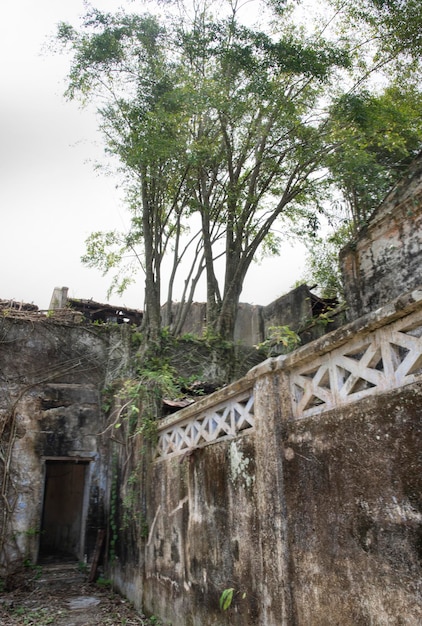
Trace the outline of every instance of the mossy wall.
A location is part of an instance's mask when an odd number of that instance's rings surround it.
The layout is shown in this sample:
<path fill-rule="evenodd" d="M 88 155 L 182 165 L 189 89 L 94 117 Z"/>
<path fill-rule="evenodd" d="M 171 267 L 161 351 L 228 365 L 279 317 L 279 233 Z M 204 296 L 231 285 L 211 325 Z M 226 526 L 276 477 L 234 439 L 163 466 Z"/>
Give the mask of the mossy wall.
<path fill-rule="evenodd" d="M 419 625 L 422 621 L 422 607 L 419 584 L 421 578 L 422 494 L 421 431 L 422 382 L 416 361 L 410 383 L 395 389 L 364 390 L 358 400 L 306 417 L 293 419 L 290 371 L 302 359 L 314 359 L 313 354 L 324 353 L 361 333 L 363 337 L 382 324 L 382 310 L 359 324 L 337 331 L 287 357 L 263 363 L 232 387 L 234 394 L 249 387 L 254 395 L 254 428 L 207 445 L 203 444 L 163 458 L 151 458 L 146 476 L 139 475 L 139 496 L 145 499 L 144 535 L 137 534 L 137 550 L 114 563 L 112 570 L 117 586 L 147 612 L 161 617 L 164 624 L 175 626 L 332 626 L 361 626 Z M 229 388 L 201 401 L 200 414 L 205 414 L 230 396 Z M 233 589 L 233 600 L 226 612 L 220 609 L 219 600 L 224 589 Z M 405 314 L 392 305 L 391 320 Z M 186 424 L 194 408 L 180 412 Z M 165 429 L 177 421 L 177 414 L 166 420 Z M 410 311 L 417 307 L 411 298 Z"/>
<path fill-rule="evenodd" d="M 1 400 L 0 413 L 3 425 L 14 409 L 10 495 L 19 494 L 8 521 L 8 541 L 2 557 L 36 559 L 43 484 L 43 458 L 57 457 L 90 458 L 90 485 L 86 524 L 87 552 L 90 558 L 97 529 L 108 523 L 108 557 L 113 556 L 108 573 L 117 587 L 147 612 L 174 626 L 291 626 L 419 625 L 422 621 L 422 608 L 418 582 L 421 578 L 422 478 L 420 453 L 422 384 L 416 362 L 412 383 L 389 391 L 381 391 L 332 410 L 293 420 L 288 368 L 300 355 L 263 363 L 232 387 L 254 393 L 254 427 L 209 445 L 203 445 L 166 458 L 156 458 L 153 440 L 144 441 L 121 428 L 104 432 L 111 423 L 102 412 L 100 391 L 127 359 L 125 331 L 116 338 L 87 328 L 5 320 L 0 328 Z M 359 332 L 366 333 L 382 324 L 382 311 L 369 326 L 350 326 L 300 350 L 309 359 Z M 233 589 L 233 601 L 227 611 L 220 610 L 219 599 L 224 589 Z M 1 444 L 3 454 L 11 431 L 5 428 Z M 229 387 L 217 392 L 220 401 L 231 394 Z M 200 401 L 212 407 L 215 395 Z M 405 314 L 392 307 L 394 318 Z"/>
<path fill-rule="evenodd" d="M 294 585 L 294 623 L 324 626 L 328 624 L 366 625 L 417 624 L 422 622 L 422 608 L 419 585 L 421 573 L 422 503 L 422 481 L 420 449 L 422 387 L 406 387 L 397 392 L 364 400 L 341 411 L 330 412 L 319 418 L 284 424 L 283 447 L 290 575 Z"/>
<path fill-rule="evenodd" d="M 421 624 L 422 608 L 418 586 L 421 573 L 422 502 L 422 479 L 420 458 L 422 389 L 420 384 L 365 400 L 338 411 L 300 421 L 289 421 L 283 413 L 279 397 L 284 381 L 274 375 L 256 382 L 256 407 L 258 423 L 255 433 L 193 451 L 191 455 L 153 462 L 149 478 L 147 502 L 148 535 L 143 540 L 138 572 L 143 571 L 142 587 L 128 588 L 134 567 L 131 559 L 115 567 L 122 588 L 131 591 L 132 599 L 173 626 L 250 625 L 361 625 Z M 225 613 L 219 609 L 219 597 L 225 588 L 235 588 L 232 606 Z"/>

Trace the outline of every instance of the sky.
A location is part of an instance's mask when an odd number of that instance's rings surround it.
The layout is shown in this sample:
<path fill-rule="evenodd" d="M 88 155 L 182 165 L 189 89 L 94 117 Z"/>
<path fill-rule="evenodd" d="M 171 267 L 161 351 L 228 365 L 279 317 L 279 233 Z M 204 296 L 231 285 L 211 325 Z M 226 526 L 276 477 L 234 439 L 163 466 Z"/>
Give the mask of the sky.
<path fill-rule="evenodd" d="M 85 250 L 85 240 L 92 231 L 122 229 L 129 221 L 115 180 L 94 170 L 94 163 L 104 161 L 102 145 L 94 112 L 81 109 L 78 104 L 66 101 L 64 97 L 69 60 L 48 50 L 48 45 L 59 21 L 68 21 L 76 26 L 85 11 L 83 0 L 14 0 L 2 4 L 0 16 L 0 300 L 11 299 L 35 304 L 41 309 L 47 309 L 54 287 L 68 286 L 70 297 L 86 299 L 139 309 L 143 308 L 143 277 L 122 296 L 106 296 L 112 277 L 103 277 L 98 270 L 84 267 L 80 259 Z M 241 301 L 265 305 L 287 292 L 303 274 L 304 249 L 286 245 L 281 256 L 252 266 L 241 296 Z M 114 10 L 122 6 L 132 10 L 142 4 L 123 0 L 93 0 L 93 5 L 104 10 Z M 206 299 L 203 291 L 198 293 L 196 300 Z"/>

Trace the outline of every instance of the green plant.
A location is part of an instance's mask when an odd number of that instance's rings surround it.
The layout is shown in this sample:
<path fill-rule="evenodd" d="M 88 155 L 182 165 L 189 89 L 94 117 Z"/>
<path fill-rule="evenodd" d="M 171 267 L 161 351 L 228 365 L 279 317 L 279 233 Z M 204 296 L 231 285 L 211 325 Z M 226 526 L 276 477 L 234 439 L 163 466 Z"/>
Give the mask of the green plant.
<path fill-rule="evenodd" d="M 18 606 L 14 611 L 15 616 L 23 618 L 21 619 L 23 620 L 18 622 L 24 626 L 47 626 L 56 622 L 56 616 L 49 614 L 48 610 L 43 608 L 39 609 L 30 610 L 23 606 Z"/>
<path fill-rule="evenodd" d="M 144 515 L 139 509 L 140 498 L 138 489 L 141 471 L 141 462 L 139 462 L 135 468 L 134 468 L 126 481 L 126 485 L 127 491 L 122 500 L 123 515 L 122 516 L 122 529 L 128 529 L 133 521 L 137 527 L 139 529 L 141 538 L 146 538 L 148 535 L 148 525 Z"/>
<path fill-rule="evenodd" d="M 320 313 L 317 318 L 316 317 L 315 323 L 325 327 L 327 326 L 334 321 L 332 317 L 334 310 L 334 308 L 328 308 L 326 312 L 324 313 Z"/>
<path fill-rule="evenodd" d="M 233 587 L 229 588 L 224 589 L 220 597 L 219 602 L 220 609 L 224 611 L 228 609 L 231 605 L 233 599 L 234 589 Z"/>
<path fill-rule="evenodd" d="M 111 587 L 112 583 L 112 581 L 111 579 L 107 579 L 103 577 L 100 576 L 96 581 L 96 584 L 102 587 Z"/>
<path fill-rule="evenodd" d="M 102 389 L 101 395 L 102 397 L 102 403 L 101 408 L 104 413 L 109 413 L 113 406 L 114 400 L 115 389 L 112 385 L 108 385 Z"/>
<path fill-rule="evenodd" d="M 267 338 L 256 346 L 257 349 L 264 349 L 269 356 L 275 353 L 277 354 L 290 352 L 296 349 L 300 345 L 301 340 L 298 334 L 287 325 L 282 325 L 278 326 L 269 326 L 267 332 Z"/>
<path fill-rule="evenodd" d="M 235 592 L 235 588 L 231 587 L 223 590 L 219 600 L 219 605 L 221 610 L 225 611 L 229 609 L 232 603 L 234 597 L 241 592 Z M 244 599 L 246 598 L 246 592 L 241 593 L 241 598 Z"/>
<path fill-rule="evenodd" d="M 41 531 L 39 529 L 31 528 L 30 528 L 24 531 L 23 530 L 23 534 L 27 536 L 34 536 L 39 535 Z"/>
<path fill-rule="evenodd" d="M 130 335 L 131 344 L 133 348 L 138 348 L 141 346 L 144 339 L 144 335 L 143 333 L 138 331 L 139 330 L 132 330 L 131 334 Z"/>

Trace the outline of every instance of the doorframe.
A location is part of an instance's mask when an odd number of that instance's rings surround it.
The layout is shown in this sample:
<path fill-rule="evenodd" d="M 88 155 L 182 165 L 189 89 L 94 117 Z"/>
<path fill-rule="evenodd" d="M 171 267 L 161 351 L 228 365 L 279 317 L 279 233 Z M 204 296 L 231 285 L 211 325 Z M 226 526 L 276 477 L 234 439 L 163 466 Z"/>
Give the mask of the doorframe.
<path fill-rule="evenodd" d="M 81 523 L 79 545 L 79 553 L 76 555 L 81 562 L 84 561 L 86 536 L 86 526 L 89 503 L 90 489 L 94 458 L 87 456 L 41 456 L 42 470 L 41 508 L 40 513 L 40 532 L 42 528 L 44 512 L 47 466 L 47 462 L 59 462 L 76 464 L 81 463 L 86 465 L 84 477 L 84 486 L 82 502 Z M 40 533 L 37 548 L 37 557 L 36 562 L 38 562 L 40 550 L 41 538 Z"/>

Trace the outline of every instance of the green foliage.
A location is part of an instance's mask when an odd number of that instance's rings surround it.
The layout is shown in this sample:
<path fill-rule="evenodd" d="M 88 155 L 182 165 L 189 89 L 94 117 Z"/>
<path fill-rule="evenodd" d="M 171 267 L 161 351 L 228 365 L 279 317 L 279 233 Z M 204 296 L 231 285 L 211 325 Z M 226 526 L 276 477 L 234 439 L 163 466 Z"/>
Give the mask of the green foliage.
<path fill-rule="evenodd" d="M 225 589 L 224 589 L 220 597 L 219 602 L 220 609 L 224 611 L 228 609 L 231 605 L 233 599 L 234 589 L 235 588 L 227 588 Z"/>
<path fill-rule="evenodd" d="M 115 390 L 112 385 L 108 385 L 102 389 L 101 398 L 102 396 L 102 403 L 101 407 L 103 412 L 107 414 L 111 409 L 113 407 Z"/>
<path fill-rule="evenodd" d="M 29 537 L 36 536 L 38 536 L 39 535 L 41 531 L 37 528 L 30 528 L 23 531 L 23 534 Z"/>
<path fill-rule="evenodd" d="M 128 249 L 130 246 L 126 237 L 122 234 L 115 231 L 102 232 L 98 231 L 90 234 L 86 241 L 86 253 L 81 257 L 82 263 L 88 266 L 99 269 L 104 276 L 118 268 L 118 271 L 114 275 L 107 294 L 109 298 L 112 293 L 120 295 L 134 282 L 136 273 L 138 269 L 140 261 L 137 255 L 133 254 L 128 258 Z"/>
<path fill-rule="evenodd" d="M 140 435 L 149 442 L 154 443 L 157 437 L 157 420 L 161 414 L 161 403 L 164 396 L 174 398 L 180 396 L 180 381 L 172 368 L 163 357 L 159 356 L 143 360 L 142 365 L 136 368 L 136 377 L 122 381 L 117 392 L 114 396 L 113 402 L 120 406 L 117 417 L 114 423 L 114 428 L 119 429 L 126 424 L 128 436 Z"/>
<path fill-rule="evenodd" d="M 135 469 L 132 471 L 125 484 L 125 490 L 126 492 L 122 500 L 122 530 L 129 529 L 134 524 L 139 533 L 139 536 L 147 539 L 149 530 L 147 522 L 143 513 L 139 508 L 140 504 L 139 486 L 142 469 L 141 468 L 141 463 L 138 463 Z"/>
<path fill-rule="evenodd" d="M 24 567 L 32 572 L 34 577 L 34 580 L 38 580 L 41 577 L 42 573 L 42 566 L 39 565 L 34 563 L 31 559 L 27 558 L 28 559 L 24 559 L 23 563 Z"/>
<path fill-rule="evenodd" d="M 111 432 L 111 438 L 122 444 L 119 453 L 114 452 L 111 467 L 111 477 L 109 523 L 109 559 L 111 563 L 115 560 L 120 533 L 124 530 L 134 530 L 144 539 L 148 534 L 148 526 L 145 514 L 141 504 L 140 485 L 145 452 L 155 445 L 157 440 L 157 421 L 161 414 L 162 401 L 163 395 L 174 397 L 180 394 L 177 377 L 165 358 L 162 351 L 166 338 L 165 332 L 159 346 L 151 346 L 133 366 L 135 373 L 133 377 L 120 380 L 115 385 L 104 390 L 103 397 L 103 406 L 109 413 L 111 422 L 105 432 Z M 142 454 L 135 466 L 131 471 L 129 461 L 133 456 L 134 447 Z M 135 447 L 140 440 L 141 446 Z"/>
<path fill-rule="evenodd" d="M 134 348 L 138 348 L 141 346 L 144 339 L 144 334 L 141 332 L 133 330 L 130 335 L 131 345 Z"/>
<path fill-rule="evenodd" d="M 422 118 L 420 114 L 422 103 L 422 94 L 410 85 L 405 89 L 393 84 L 377 96 L 367 92 L 348 94 L 340 98 L 333 109 L 333 136 L 337 142 L 337 147 L 328 157 L 327 164 L 331 171 L 335 185 L 342 191 L 349 211 L 343 217 L 352 223 L 351 235 L 358 229 L 363 226 L 388 191 L 401 176 L 422 147 Z"/>
<path fill-rule="evenodd" d="M 422 16 L 420 0 L 350 0 L 345 3 L 341 0 L 334 0 L 334 4 L 347 11 L 355 27 L 368 26 L 371 32 L 376 39 L 376 59 L 381 60 L 385 63 L 392 60 L 399 61 L 401 69 L 408 68 L 410 63 L 415 67 L 420 66 L 420 59 L 422 51 Z"/>
<path fill-rule="evenodd" d="M 332 205 L 329 221 L 329 233 L 324 237 L 308 237 L 305 278 L 307 282 L 317 283 L 322 297 L 343 299 L 342 279 L 339 263 L 339 253 L 343 247 L 353 242 L 359 230 L 365 226 L 387 193 L 403 175 L 422 147 L 422 93 L 410 84 L 404 87 L 394 83 L 376 95 L 367 91 L 349 93 L 340 97 L 333 107 L 331 131 L 335 148 L 326 158 L 336 199 Z"/>
<path fill-rule="evenodd" d="M 284 354 L 293 351 L 300 345 L 301 341 L 300 336 L 287 325 L 280 325 L 278 326 L 269 326 L 267 330 L 267 337 L 264 341 L 257 345 L 257 349 L 262 349 L 266 351 L 268 356 L 275 354 Z"/>
<path fill-rule="evenodd" d="M 108 588 L 112 586 L 112 580 L 99 576 L 96 581 L 96 585 L 101 586 L 99 587 L 104 587 Z"/>
<path fill-rule="evenodd" d="M 235 592 L 235 588 L 231 587 L 223 590 L 223 591 L 219 599 L 219 605 L 221 610 L 224 611 L 228 610 L 231 606 L 234 598 L 239 592 Z M 246 598 L 246 594 L 244 591 L 241 595 L 241 598 L 244 599 Z"/>
<path fill-rule="evenodd" d="M 58 616 L 52 615 L 49 610 L 41 608 L 37 609 L 28 610 L 28 608 L 23 606 L 18 606 L 12 611 L 16 616 L 22 618 L 22 621 L 18 622 L 25 626 L 47 626 L 55 623 Z"/>
<path fill-rule="evenodd" d="M 198 11 L 192 19 L 160 20 L 150 15 L 105 14 L 91 9 L 80 32 L 65 24 L 59 28 L 58 38 L 73 54 L 67 94 L 102 102 L 99 114 L 109 153 L 119 159 L 132 218 L 128 233 L 93 233 L 83 260 L 107 273 L 132 260 L 145 273 L 146 328 L 152 328 L 154 338 L 159 334 L 163 260 L 170 252 L 174 259 L 168 285 L 168 298 L 170 302 L 175 277 L 190 249 L 194 252 L 181 302 L 190 302 L 202 273 L 207 275 L 207 324 L 213 333 L 232 340 L 236 311 L 245 275 L 260 248 L 269 253 L 277 253 L 281 244 L 275 228 L 287 230 L 292 221 L 314 222 L 305 208 L 316 193 L 316 175 L 327 149 L 325 127 L 329 111 L 319 105 L 330 95 L 330 84 L 338 69 L 347 69 L 351 62 L 346 48 L 319 37 L 307 36 L 288 19 L 263 29 L 243 23 L 237 7 L 218 7 L 210 5 L 205 12 Z M 121 289 L 133 278 L 127 267 L 113 279 L 112 288 Z M 217 281 L 216 261 L 225 262 L 224 281 Z M 197 223 L 201 230 L 190 235 L 189 225 Z"/>
<path fill-rule="evenodd" d="M 326 313 L 321 313 L 314 319 L 314 323 L 315 323 L 321 326 L 326 327 L 331 323 L 333 323 L 332 314 L 335 310 L 336 309 L 330 308 L 332 309 L 328 309 Z"/>
<path fill-rule="evenodd" d="M 346 245 L 352 236 L 350 227 L 347 225 L 325 238 L 315 238 L 309 243 L 306 261 L 305 275 L 304 279 L 306 283 L 317 285 L 319 294 L 322 298 L 333 299 L 343 302 L 344 298 L 341 271 L 339 259 L 339 254 L 342 247 Z"/>
<path fill-rule="evenodd" d="M 422 24 L 419 0 L 329 0 L 339 11 L 328 17 L 326 27 L 306 24 L 307 30 L 298 26 L 293 2 L 274 0 L 263 3 L 268 17 L 259 26 L 241 18 L 243 8 L 238 4 L 203 3 L 190 15 L 188 5 L 169 2 L 166 19 L 120 12 L 114 15 L 90 8 L 79 31 L 66 24 L 59 25 L 57 40 L 72 54 L 67 96 L 96 104 L 108 155 L 117 165 L 131 219 L 127 232 L 95 232 L 89 237 L 83 262 L 113 276 L 110 290 L 123 291 L 140 270 L 145 275 L 145 336 L 158 340 L 161 328 L 161 307 L 164 289 L 168 305 L 173 299 L 176 277 L 183 273 L 183 290 L 178 296 L 181 311 L 192 303 L 196 287 L 205 274 L 207 290 L 207 326 L 210 333 L 232 341 L 238 304 L 245 277 L 253 260 L 261 254 L 278 254 L 284 239 L 279 232 L 296 237 L 316 237 L 322 216 L 327 210 L 327 184 L 341 190 L 348 213 L 342 217 L 357 231 L 421 146 L 420 87 L 416 80 L 409 82 L 410 71 L 399 73 L 384 91 L 368 82 L 373 68 L 392 67 L 391 59 L 416 62 L 421 49 Z M 345 15 L 349 20 L 339 38 L 332 25 Z M 170 271 L 162 272 L 164 260 L 171 258 Z M 176 322 L 171 330 L 182 328 Z"/>

